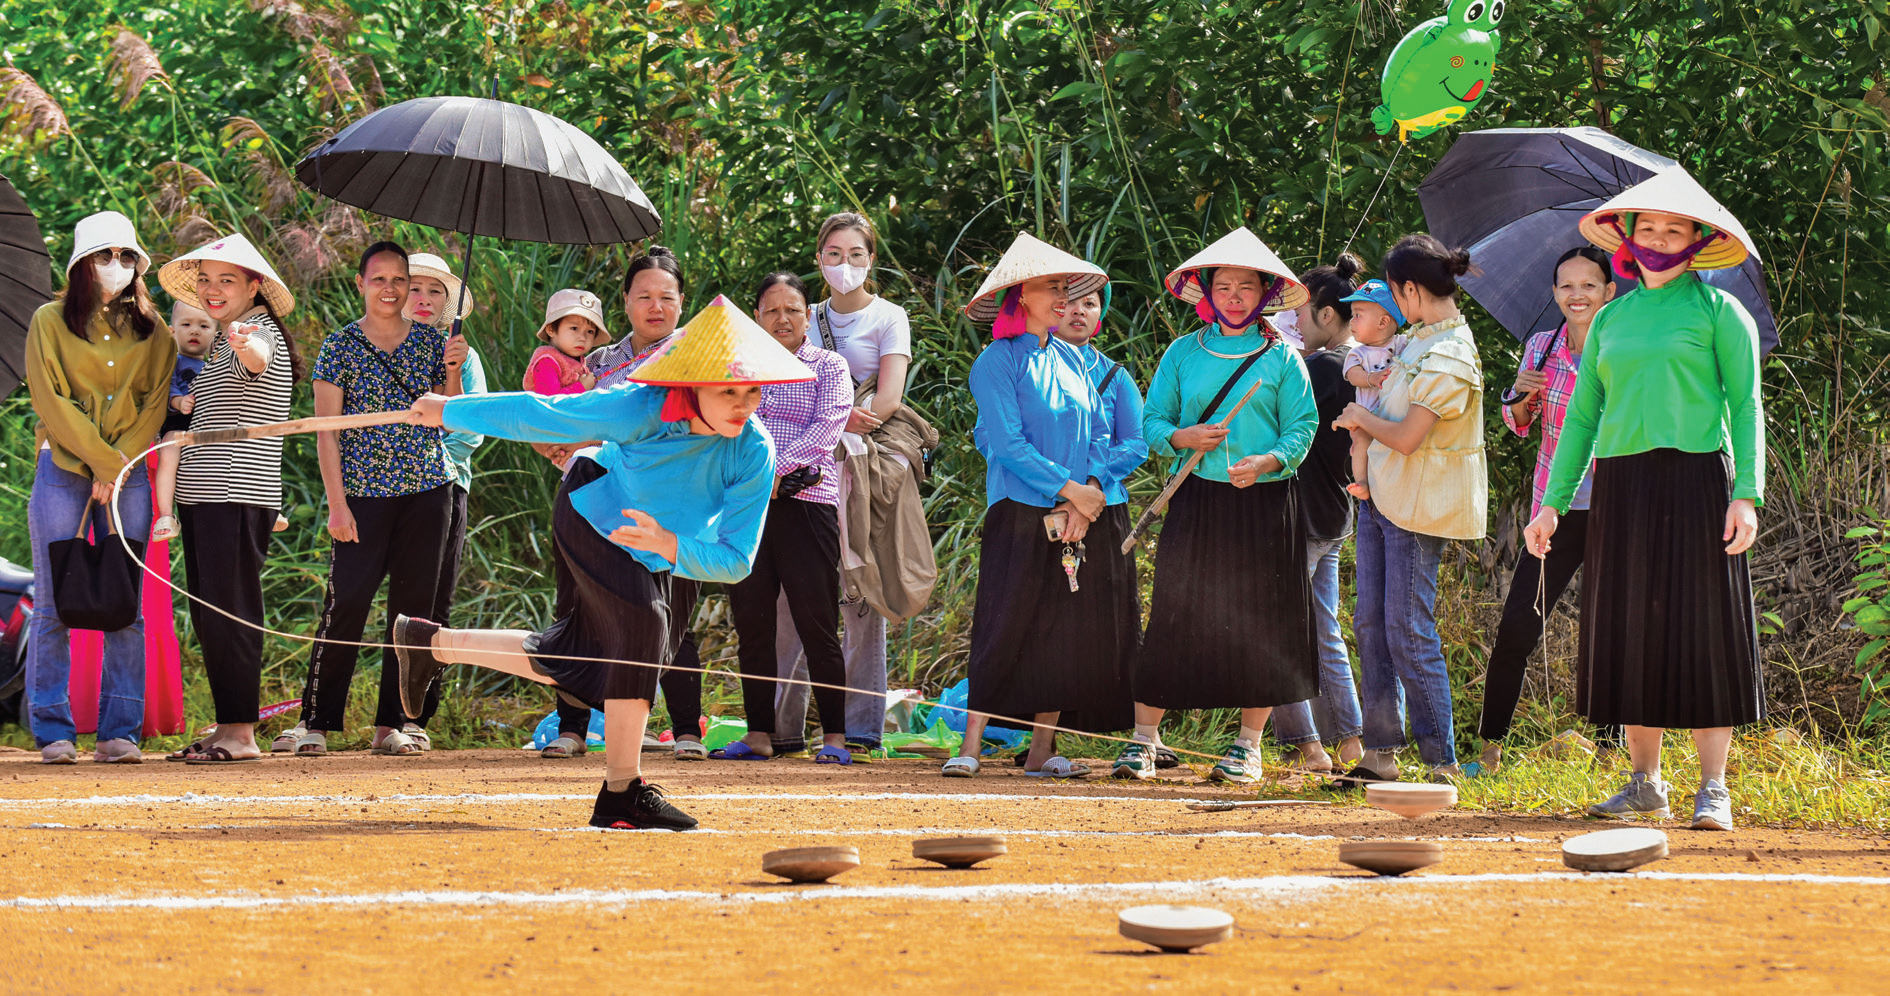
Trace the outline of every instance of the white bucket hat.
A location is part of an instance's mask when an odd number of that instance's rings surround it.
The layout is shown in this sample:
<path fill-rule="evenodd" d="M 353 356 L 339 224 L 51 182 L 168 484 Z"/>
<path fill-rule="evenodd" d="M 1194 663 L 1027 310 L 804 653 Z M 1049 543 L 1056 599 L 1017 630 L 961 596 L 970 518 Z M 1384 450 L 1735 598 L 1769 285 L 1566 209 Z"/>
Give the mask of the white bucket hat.
<path fill-rule="evenodd" d="M 1225 266 L 1252 269 L 1277 279 L 1259 310 L 1263 314 L 1292 310 L 1309 300 L 1309 294 L 1292 270 L 1252 231 L 1243 226 L 1236 229 L 1196 254 L 1167 275 L 1165 285 L 1171 294 L 1190 304 L 1195 304 L 1202 300 L 1205 292 L 1199 271 Z"/>
<path fill-rule="evenodd" d="M 440 328 L 449 328 L 452 322 L 471 313 L 474 308 L 474 300 L 468 291 L 465 296 L 463 312 L 461 306 L 462 280 L 451 272 L 450 265 L 444 258 L 435 254 L 422 252 L 408 255 L 409 278 L 423 276 L 432 277 L 441 281 L 446 288 L 447 294 L 440 313 L 435 320 Z"/>
<path fill-rule="evenodd" d="M 550 330 L 562 318 L 573 315 L 584 317 L 594 325 L 598 331 L 592 343 L 592 348 L 608 344 L 613 338 L 607 329 L 602 311 L 602 301 L 592 292 L 576 288 L 566 288 L 556 292 L 549 298 L 545 320 L 537 335 L 541 341 L 550 342 Z"/>
<path fill-rule="evenodd" d="M 159 282 L 172 297 L 190 306 L 204 310 L 196 289 L 200 261 L 212 260 L 240 267 L 258 275 L 261 279 L 263 296 L 278 318 L 285 317 L 294 309 L 295 299 L 271 265 L 246 237 L 239 233 L 220 237 L 205 245 L 167 263 L 159 269 Z"/>
<path fill-rule="evenodd" d="M 1623 218 L 1641 212 L 1656 212 L 1687 217 L 1704 227 L 1705 233 L 1722 235 L 1693 256 L 1690 269 L 1722 269 L 1740 266 L 1749 254 L 1757 258 L 1758 249 L 1740 222 L 1701 187 L 1682 166 L 1673 166 L 1622 192 L 1582 218 L 1579 224 L 1581 234 L 1596 246 L 1611 254 L 1620 249 L 1624 232 L 1631 232 L 1632 218 Z"/>
<path fill-rule="evenodd" d="M 963 307 L 963 312 L 976 323 L 991 323 L 998 317 L 1003 292 L 1016 285 L 1035 278 L 1059 274 L 1068 276 L 1067 297 L 1072 300 L 1100 290 L 1111 279 L 1101 268 L 1025 233 L 1020 233 L 995 267 L 990 271 L 973 299 Z"/>
<path fill-rule="evenodd" d="M 140 261 L 136 271 L 141 278 L 151 265 L 151 258 L 138 241 L 134 224 L 128 217 L 118 211 L 104 211 L 87 216 L 77 223 L 74 230 L 74 249 L 66 268 L 68 276 L 76 265 L 92 253 L 109 248 L 127 248 L 136 252 Z"/>

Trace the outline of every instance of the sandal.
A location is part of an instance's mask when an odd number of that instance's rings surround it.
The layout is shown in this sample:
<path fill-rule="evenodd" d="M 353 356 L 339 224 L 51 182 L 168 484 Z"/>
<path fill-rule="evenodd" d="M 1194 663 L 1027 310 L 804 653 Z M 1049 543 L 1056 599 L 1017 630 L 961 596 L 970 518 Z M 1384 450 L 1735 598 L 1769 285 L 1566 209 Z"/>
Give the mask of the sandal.
<path fill-rule="evenodd" d="M 417 756 L 423 751 L 417 742 L 401 731 L 391 731 L 382 739 L 370 747 L 370 754 L 380 756 Z"/>
<path fill-rule="evenodd" d="M 324 756 L 327 752 L 325 732 L 303 730 L 294 742 L 292 750 L 294 755 L 300 757 L 317 757 Z"/>
<path fill-rule="evenodd" d="M 206 765 L 248 763 L 261 761 L 261 757 L 236 757 L 226 748 L 220 745 L 211 747 L 196 756 L 186 759 L 185 763 L 193 765 Z"/>
<path fill-rule="evenodd" d="M 433 750 L 430 737 L 424 729 L 417 724 L 409 722 L 402 726 L 400 732 L 419 745 L 420 750 L 424 752 Z"/>
<path fill-rule="evenodd" d="M 684 740 L 680 739 L 675 742 L 674 749 L 674 755 L 677 760 L 688 761 L 709 760 L 710 753 L 702 742 L 695 740 Z"/>
<path fill-rule="evenodd" d="M 164 760 L 168 762 L 185 762 L 204 753 L 210 732 L 206 732 L 203 739 L 196 741 L 173 753 L 166 755 Z"/>
<path fill-rule="evenodd" d="M 1038 771 L 1025 770 L 1025 775 L 1032 777 L 1046 777 L 1060 779 L 1087 777 L 1092 771 L 1087 765 L 1073 762 L 1060 755 L 1048 759 Z"/>
<path fill-rule="evenodd" d="M 824 745 L 814 756 L 815 764 L 832 765 L 852 765 L 854 756 L 843 746 Z"/>
<path fill-rule="evenodd" d="M 153 544 L 167 542 L 176 538 L 182 534 L 179 522 L 175 515 L 165 514 L 157 519 L 154 523 L 148 538 L 148 542 Z"/>
<path fill-rule="evenodd" d="M 567 735 L 561 735 L 541 750 L 541 757 L 547 759 L 566 759 L 586 753 L 588 749 L 588 745 Z"/>
<path fill-rule="evenodd" d="M 718 760 L 759 761 L 773 760 L 771 755 L 763 755 L 755 751 L 742 741 L 736 740 L 722 748 L 708 752 L 708 758 Z"/>
<path fill-rule="evenodd" d="M 978 774 L 981 766 L 977 758 L 960 756 L 950 759 L 942 766 L 941 771 L 942 776 L 950 778 L 969 778 Z"/>
<path fill-rule="evenodd" d="M 300 738 L 307 732 L 305 726 L 299 723 L 277 735 L 272 742 L 270 749 L 271 753 L 293 753 Z"/>

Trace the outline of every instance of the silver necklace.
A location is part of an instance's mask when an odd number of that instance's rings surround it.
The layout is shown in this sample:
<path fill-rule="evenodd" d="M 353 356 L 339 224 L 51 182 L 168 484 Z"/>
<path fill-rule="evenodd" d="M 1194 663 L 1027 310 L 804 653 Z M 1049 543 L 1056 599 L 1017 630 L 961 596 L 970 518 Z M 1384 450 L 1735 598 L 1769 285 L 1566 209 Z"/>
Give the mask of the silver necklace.
<path fill-rule="evenodd" d="M 1253 349 L 1238 353 L 1222 353 L 1208 346 L 1206 337 L 1207 327 L 1204 327 L 1196 332 L 1197 341 L 1201 349 L 1216 357 L 1223 358 L 1246 358 L 1266 348 L 1268 342 L 1265 336 L 1261 336 L 1260 344 Z M 1218 324 L 1214 327 L 1219 328 Z"/>

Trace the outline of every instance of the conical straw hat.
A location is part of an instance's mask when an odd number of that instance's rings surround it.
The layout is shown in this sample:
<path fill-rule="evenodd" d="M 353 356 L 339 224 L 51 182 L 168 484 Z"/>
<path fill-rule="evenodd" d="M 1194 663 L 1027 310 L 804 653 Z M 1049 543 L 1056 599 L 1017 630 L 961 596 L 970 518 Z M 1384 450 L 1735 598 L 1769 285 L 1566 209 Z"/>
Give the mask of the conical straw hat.
<path fill-rule="evenodd" d="M 1582 218 L 1579 224 L 1581 234 L 1598 247 L 1611 254 L 1620 248 L 1623 235 L 1608 221 L 1618 219 L 1623 213 L 1658 212 L 1687 217 L 1726 237 L 1716 240 L 1700 251 L 1692 260 L 1690 269 L 1724 269 L 1738 266 L 1750 255 L 1758 257 L 1757 248 L 1739 221 L 1704 190 L 1683 167 L 1673 166 L 1618 194 Z"/>
<path fill-rule="evenodd" d="M 425 276 L 440 280 L 446 289 L 447 295 L 440 312 L 435 318 L 439 328 L 448 329 L 453 321 L 471 314 L 474 309 L 474 301 L 470 292 L 465 293 L 464 307 L 461 311 L 461 297 L 463 281 L 452 273 L 448 261 L 436 254 L 420 252 L 408 255 L 409 278 Z"/>
<path fill-rule="evenodd" d="M 666 386 L 699 386 L 769 384 L 816 380 L 816 374 L 724 296 L 719 296 L 660 346 L 648 360 L 627 377 L 633 382 Z"/>
<path fill-rule="evenodd" d="M 1196 254 L 1167 275 L 1165 284 L 1170 293 L 1190 304 L 1199 303 L 1204 293 L 1200 278 L 1189 279 L 1203 269 L 1230 266 L 1255 270 L 1282 280 L 1278 291 L 1266 300 L 1260 309 L 1262 313 L 1290 310 L 1309 300 L 1309 294 L 1296 276 L 1258 236 L 1243 225 Z"/>
<path fill-rule="evenodd" d="M 204 310 L 196 289 L 200 260 L 213 260 L 241 267 L 261 277 L 263 296 L 278 318 L 287 316 L 295 307 L 295 299 L 269 263 L 243 234 L 231 234 L 217 239 L 160 267 L 159 278 L 161 286 L 174 298 L 192 307 Z"/>
<path fill-rule="evenodd" d="M 975 322 L 992 323 L 998 316 L 1003 292 L 1013 286 L 1034 278 L 1060 274 L 1069 276 L 1066 290 L 1067 298 L 1074 300 L 1099 290 L 1108 283 L 1109 277 L 1101 268 L 1025 233 L 1019 233 L 1011 246 L 987 276 L 975 296 L 962 311 Z"/>

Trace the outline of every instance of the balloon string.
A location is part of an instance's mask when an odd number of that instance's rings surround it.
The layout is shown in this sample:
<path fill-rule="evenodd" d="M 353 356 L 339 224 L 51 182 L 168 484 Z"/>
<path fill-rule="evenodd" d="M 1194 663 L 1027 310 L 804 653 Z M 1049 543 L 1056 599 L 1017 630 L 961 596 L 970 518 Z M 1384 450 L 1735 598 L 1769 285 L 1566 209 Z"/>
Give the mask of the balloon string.
<path fill-rule="evenodd" d="M 1395 165 L 1405 146 L 1401 142 L 1394 152 L 1394 156 L 1381 176 L 1381 180 L 1372 197 L 1351 234 L 1341 254 L 1349 251 L 1351 246 L 1364 226 L 1389 177 L 1395 169 Z"/>
<path fill-rule="evenodd" d="M 123 483 L 131 468 L 139 465 L 160 448 L 178 445 L 176 440 L 161 440 L 127 463 L 115 478 L 110 507 L 116 534 L 127 553 L 150 578 L 158 581 L 189 600 L 236 623 L 264 634 L 294 641 L 352 647 L 357 649 L 404 649 L 396 644 L 365 641 L 350 641 L 278 631 L 240 617 L 195 595 L 152 570 L 130 546 L 124 530 L 119 500 Z M 799 685 L 873 696 L 884 694 L 876 690 L 777 676 L 742 674 L 702 667 L 686 667 L 608 658 L 561 655 L 558 659 L 591 663 L 605 663 L 714 676 L 766 681 L 784 685 Z M 1119 736 L 1033 722 L 1028 725 L 1056 733 L 1064 733 L 1124 744 L 1145 743 Z M 1004 716 L 917 697 L 905 700 L 924 706 L 948 709 L 993 720 L 1016 721 Z M 1220 755 L 1183 748 L 1169 747 L 1174 752 L 1213 761 L 1221 760 Z"/>

